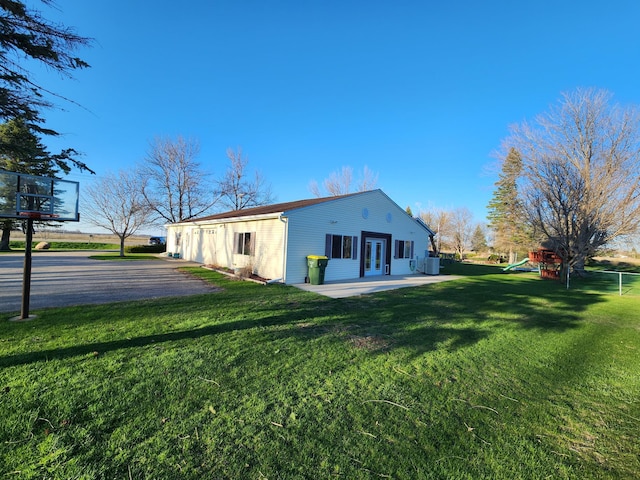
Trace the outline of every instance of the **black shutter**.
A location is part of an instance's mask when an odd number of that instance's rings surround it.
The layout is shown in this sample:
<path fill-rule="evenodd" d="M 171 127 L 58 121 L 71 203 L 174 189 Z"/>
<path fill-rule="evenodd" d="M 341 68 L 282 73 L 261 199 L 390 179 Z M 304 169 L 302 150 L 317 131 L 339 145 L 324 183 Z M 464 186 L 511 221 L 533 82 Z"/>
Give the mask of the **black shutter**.
<path fill-rule="evenodd" d="M 394 243 L 394 258 L 399 258 L 400 241 L 399 240 L 395 240 Z"/>
<path fill-rule="evenodd" d="M 333 258 L 331 257 L 332 247 L 332 235 L 330 234 L 326 234 L 325 243 L 325 255 L 329 258 Z"/>
<path fill-rule="evenodd" d="M 358 245 L 357 247 L 358 238 L 357 236 L 353 236 L 352 241 L 352 259 L 357 260 L 357 259 Z"/>

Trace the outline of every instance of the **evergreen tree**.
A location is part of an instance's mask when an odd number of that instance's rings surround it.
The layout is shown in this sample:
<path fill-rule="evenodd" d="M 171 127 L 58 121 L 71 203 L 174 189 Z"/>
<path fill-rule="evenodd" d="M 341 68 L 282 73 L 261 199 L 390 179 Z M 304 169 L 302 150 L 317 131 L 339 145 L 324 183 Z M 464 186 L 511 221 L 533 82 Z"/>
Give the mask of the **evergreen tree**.
<path fill-rule="evenodd" d="M 471 240 L 471 247 L 472 251 L 477 252 L 481 252 L 487 248 L 487 242 L 485 232 L 483 227 L 481 224 L 477 224 L 472 235 Z"/>
<path fill-rule="evenodd" d="M 34 130 L 46 134 L 54 135 L 58 133 L 42 126 L 43 119 L 40 114 L 40 110 L 54 106 L 48 97 L 64 98 L 48 90 L 46 86 L 39 85 L 34 75 L 27 69 L 35 63 L 42 65 L 64 76 L 70 77 L 72 71 L 89 67 L 85 61 L 73 55 L 74 49 L 90 44 L 90 39 L 78 35 L 70 28 L 48 21 L 37 11 L 27 6 L 22 0 L 0 0 L 0 117 L 4 120 L 23 118 Z M 51 0 L 42 0 L 43 5 L 52 5 Z"/>
<path fill-rule="evenodd" d="M 59 178 L 60 174 L 67 174 L 73 167 L 95 173 L 85 164 L 73 157 L 78 153 L 72 149 L 66 149 L 57 154 L 51 154 L 41 142 L 30 126 L 21 118 L 17 118 L 0 125 L 0 169 L 20 173 Z M 0 219 L 0 226 L 2 230 L 2 235 L 0 239 L 0 250 L 9 250 L 10 232 L 17 227 L 17 221 L 10 219 Z M 8 192 L 0 190 L 0 194 L 5 198 L 9 195 L 14 195 L 16 192 Z"/>
<path fill-rule="evenodd" d="M 522 171 L 522 158 L 517 150 L 512 147 L 504 159 L 493 196 L 488 205 L 488 213 L 489 225 L 495 234 L 495 249 L 508 252 L 510 262 L 514 261 L 516 248 L 526 243 L 527 233 L 527 226 L 524 220 L 520 201 L 518 195 L 518 188 L 517 183 Z"/>

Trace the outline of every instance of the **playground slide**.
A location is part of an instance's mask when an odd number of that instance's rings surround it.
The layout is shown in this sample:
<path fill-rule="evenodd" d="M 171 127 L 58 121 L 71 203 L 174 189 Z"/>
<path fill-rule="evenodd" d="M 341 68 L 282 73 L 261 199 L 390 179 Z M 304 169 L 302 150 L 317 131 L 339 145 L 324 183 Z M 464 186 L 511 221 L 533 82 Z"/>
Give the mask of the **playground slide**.
<path fill-rule="evenodd" d="M 528 262 L 529 260 L 530 259 L 526 258 L 520 261 L 512 264 L 510 264 L 508 265 L 501 270 L 505 272 L 508 271 L 514 268 L 522 265 Z"/>

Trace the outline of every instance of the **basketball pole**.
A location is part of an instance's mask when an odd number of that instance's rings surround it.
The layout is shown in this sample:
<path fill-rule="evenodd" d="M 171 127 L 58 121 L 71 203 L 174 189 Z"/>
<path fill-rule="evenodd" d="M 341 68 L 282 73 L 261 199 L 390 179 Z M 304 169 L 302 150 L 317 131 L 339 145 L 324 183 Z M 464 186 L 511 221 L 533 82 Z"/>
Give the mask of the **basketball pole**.
<path fill-rule="evenodd" d="M 16 219 L 22 222 L 26 220 L 25 245 L 21 309 L 20 315 L 9 320 L 20 321 L 30 320 L 37 317 L 29 313 L 30 305 L 32 266 L 32 249 L 34 225 L 34 221 L 52 220 L 59 221 L 79 221 L 78 203 L 79 195 L 79 182 L 9 171 L 0 168 L 0 185 L 2 189 L 0 196 L 2 207 L 0 211 L 0 218 Z M 15 214 L 12 212 L 15 205 Z"/>
<path fill-rule="evenodd" d="M 20 319 L 25 320 L 29 318 L 30 296 L 31 275 L 32 265 L 32 242 L 33 218 L 29 217 L 27 219 L 27 229 L 25 239 L 25 250 L 23 274 L 23 284 L 22 295 L 21 314 Z"/>

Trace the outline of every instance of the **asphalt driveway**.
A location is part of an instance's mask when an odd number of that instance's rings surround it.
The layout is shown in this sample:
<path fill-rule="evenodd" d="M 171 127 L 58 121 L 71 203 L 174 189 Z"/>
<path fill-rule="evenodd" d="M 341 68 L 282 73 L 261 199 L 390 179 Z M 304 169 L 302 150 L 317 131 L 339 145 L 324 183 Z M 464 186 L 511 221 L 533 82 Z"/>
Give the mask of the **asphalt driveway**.
<path fill-rule="evenodd" d="M 87 257 L 97 252 L 42 252 L 33 252 L 30 306 L 30 311 L 45 308 L 89 304 L 97 304 L 174 296 L 183 296 L 216 291 L 214 286 L 178 271 L 181 266 L 199 265 L 190 262 L 162 257 L 158 260 L 118 261 L 93 260 Z M 21 311 L 24 252 L 0 254 L 0 312 L 17 312 Z"/>

